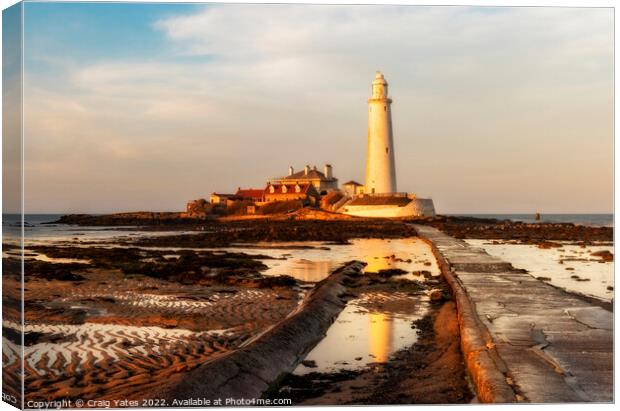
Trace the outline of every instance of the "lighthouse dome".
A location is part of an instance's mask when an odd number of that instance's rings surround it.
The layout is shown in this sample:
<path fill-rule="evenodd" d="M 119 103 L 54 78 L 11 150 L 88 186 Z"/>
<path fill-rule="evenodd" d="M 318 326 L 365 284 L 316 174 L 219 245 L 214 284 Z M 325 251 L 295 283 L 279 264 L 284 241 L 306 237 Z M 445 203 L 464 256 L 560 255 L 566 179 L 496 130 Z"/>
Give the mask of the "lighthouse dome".
<path fill-rule="evenodd" d="M 372 99 L 383 99 L 387 98 L 388 93 L 387 92 L 388 84 L 383 75 L 380 71 L 376 71 L 375 79 L 372 82 Z"/>
<path fill-rule="evenodd" d="M 374 85 L 380 84 L 383 85 L 387 85 L 387 82 L 384 77 L 383 73 L 382 73 L 379 71 L 377 71 L 374 79 L 372 83 Z"/>

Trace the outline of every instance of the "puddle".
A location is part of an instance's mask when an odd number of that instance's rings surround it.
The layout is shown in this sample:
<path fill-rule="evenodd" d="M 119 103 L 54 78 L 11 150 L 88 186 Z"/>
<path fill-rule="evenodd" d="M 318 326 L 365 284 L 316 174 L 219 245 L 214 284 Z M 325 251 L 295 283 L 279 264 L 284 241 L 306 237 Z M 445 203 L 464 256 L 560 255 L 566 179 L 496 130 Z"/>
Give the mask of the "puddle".
<path fill-rule="evenodd" d="M 66 264 L 75 263 L 90 264 L 92 260 L 84 259 L 62 258 L 52 258 L 47 256 L 43 254 L 37 254 L 35 255 L 30 255 L 25 258 L 26 263 L 29 260 L 36 260 L 53 263 Z"/>
<path fill-rule="evenodd" d="M 613 298 L 613 291 L 606 288 L 614 286 L 614 262 L 600 263 L 601 259 L 590 254 L 594 252 L 607 250 L 613 253 L 613 246 L 592 245 L 585 248 L 574 245 L 563 244 L 561 248 L 540 249 L 536 245 L 514 244 L 492 244 L 485 240 L 465 240 L 471 245 L 482 248 L 490 254 L 510 262 L 514 267 L 527 270 L 533 277 L 545 277 L 550 279 L 545 281 L 557 287 L 609 301 Z"/>
<path fill-rule="evenodd" d="M 304 363 L 314 362 L 316 366 L 309 367 L 301 363 L 294 371 L 294 374 L 302 375 L 312 372 L 318 372 L 327 373 L 342 370 L 352 370 L 364 368 L 373 363 L 386 363 L 392 354 L 415 343 L 417 339 L 416 330 L 412 328 L 412 321 L 422 318 L 428 310 L 428 296 L 412 296 L 402 293 L 365 293 L 357 299 L 351 300 L 337 318 L 333 325 L 329 328 L 325 337 L 305 358 Z M 374 310 L 370 307 L 379 304 L 390 306 L 394 309 Z"/>

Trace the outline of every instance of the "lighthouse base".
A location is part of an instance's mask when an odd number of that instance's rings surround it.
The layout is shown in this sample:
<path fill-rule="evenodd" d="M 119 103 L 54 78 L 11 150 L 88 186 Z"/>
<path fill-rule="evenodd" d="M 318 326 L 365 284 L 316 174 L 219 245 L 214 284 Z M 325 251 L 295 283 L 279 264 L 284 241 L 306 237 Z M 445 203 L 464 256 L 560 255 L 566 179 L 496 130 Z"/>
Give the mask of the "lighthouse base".
<path fill-rule="evenodd" d="M 336 211 L 349 215 L 364 217 L 390 218 L 405 217 L 426 217 L 435 216 L 435 210 L 433 200 L 418 198 L 414 194 L 400 193 L 390 194 L 360 195 L 352 198 Z"/>

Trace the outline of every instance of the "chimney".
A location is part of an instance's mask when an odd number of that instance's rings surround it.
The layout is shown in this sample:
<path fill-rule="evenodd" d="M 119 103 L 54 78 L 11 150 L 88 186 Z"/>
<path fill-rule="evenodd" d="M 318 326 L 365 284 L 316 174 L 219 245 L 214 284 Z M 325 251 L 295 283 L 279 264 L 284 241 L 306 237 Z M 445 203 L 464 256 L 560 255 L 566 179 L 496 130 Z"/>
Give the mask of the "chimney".
<path fill-rule="evenodd" d="M 326 178 L 331 179 L 332 177 L 332 166 L 329 164 L 325 164 L 324 169 L 324 174 Z"/>
<path fill-rule="evenodd" d="M 294 173 L 294 168 L 291 166 L 289 166 L 289 174 L 287 175 L 292 176 Z"/>
<path fill-rule="evenodd" d="M 310 170 L 310 166 L 308 165 L 307 164 L 304 168 L 304 174 L 307 176 L 308 175 Z"/>

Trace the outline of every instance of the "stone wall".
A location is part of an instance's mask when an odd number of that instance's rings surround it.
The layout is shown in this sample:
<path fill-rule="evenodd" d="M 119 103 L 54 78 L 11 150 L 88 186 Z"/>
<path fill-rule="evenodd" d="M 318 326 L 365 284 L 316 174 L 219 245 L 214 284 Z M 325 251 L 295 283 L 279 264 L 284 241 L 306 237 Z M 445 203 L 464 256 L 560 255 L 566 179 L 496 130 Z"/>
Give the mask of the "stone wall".
<path fill-rule="evenodd" d="M 431 216 L 435 216 L 435 212 L 434 203 L 432 199 L 424 199 L 418 198 L 413 201 L 414 202 L 413 206 L 415 210 L 414 212 L 416 216 L 422 216 L 426 217 Z"/>
<path fill-rule="evenodd" d="M 345 205 L 340 211 L 345 214 L 363 217 L 377 217 L 384 218 L 407 217 L 427 217 L 435 215 L 435 211 L 433 201 L 432 199 L 424 199 L 416 198 L 411 200 L 406 206 L 382 205 L 365 205 L 355 206 Z"/>

